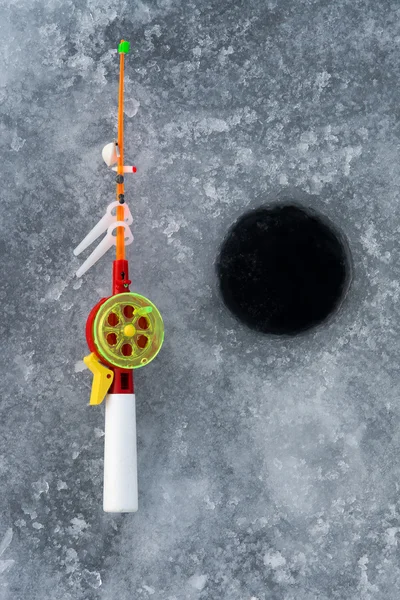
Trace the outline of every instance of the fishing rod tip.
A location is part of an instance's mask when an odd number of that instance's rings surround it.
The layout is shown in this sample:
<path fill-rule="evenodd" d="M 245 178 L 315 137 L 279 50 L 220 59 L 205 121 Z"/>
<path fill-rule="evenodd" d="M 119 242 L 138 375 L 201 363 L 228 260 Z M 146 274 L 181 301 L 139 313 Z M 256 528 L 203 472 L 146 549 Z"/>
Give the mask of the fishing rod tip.
<path fill-rule="evenodd" d="M 129 53 L 130 49 L 130 42 L 123 40 L 122 39 L 118 47 L 118 53 L 122 54 L 126 54 Z"/>

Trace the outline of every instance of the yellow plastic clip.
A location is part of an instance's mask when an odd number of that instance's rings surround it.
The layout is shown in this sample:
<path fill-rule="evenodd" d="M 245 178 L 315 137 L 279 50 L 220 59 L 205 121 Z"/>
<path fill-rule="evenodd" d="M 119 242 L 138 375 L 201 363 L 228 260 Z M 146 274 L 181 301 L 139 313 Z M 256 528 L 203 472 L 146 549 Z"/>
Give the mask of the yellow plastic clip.
<path fill-rule="evenodd" d="M 99 405 L 104 399 L 113 381 L 114 377 L 114 372 L 100 363 L 95 353 L 92 353 L 82 359 L 83 360 L 88 369 L 93 373 L 93 379 L 90 400 L 90 405 Z"/>

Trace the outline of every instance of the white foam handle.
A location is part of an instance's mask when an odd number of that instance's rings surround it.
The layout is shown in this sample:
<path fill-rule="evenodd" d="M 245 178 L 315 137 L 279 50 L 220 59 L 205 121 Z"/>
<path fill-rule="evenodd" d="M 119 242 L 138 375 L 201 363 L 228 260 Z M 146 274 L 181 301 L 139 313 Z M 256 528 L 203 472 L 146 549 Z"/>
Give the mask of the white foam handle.
<path fill-rule="evenodd" d="M 105 438 L 104 461 L 104 485 L 103 506 L 104 512 L 136 512 L 138 507 L 137 460 L 136 431 L 136 411 L 134 394 L 107 394 L 105 404 Z"/>
<path fill-rule="evenodd" d="M 113 231 L 118 227 L 124 227 L 125 231 L 125 245 L 131 244 L 133 240 L 133 235 L 128 225 L 123 221 L 117 221 L 109 226 L 106 236 L 103 239 L 93 251 L 86 260 L 76 272 L 76 277 L 80 278 L 83 275 L 114 245 L 116 245 L 116 236 L 113 235 Z"/>
<path fill-rule="evenodd" d="M 73 251 L 75 256 L 77 256 L 96 240 L 101 234 L 103 234 L 116 219 L 115 209 L 120 204 L 117 200 L 108 205 L 105 215 L 100 220 L 89 232 L 79 245 Z M 132 225 L 133 219 L 130 210 L 126 203 L 124 205 L 124 220 L 127 225 Z"/>

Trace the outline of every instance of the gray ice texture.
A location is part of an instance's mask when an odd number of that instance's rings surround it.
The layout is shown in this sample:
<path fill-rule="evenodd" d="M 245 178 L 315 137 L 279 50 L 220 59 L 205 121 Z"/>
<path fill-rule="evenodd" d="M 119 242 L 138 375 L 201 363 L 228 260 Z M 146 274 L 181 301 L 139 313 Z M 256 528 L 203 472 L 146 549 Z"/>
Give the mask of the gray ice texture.
<path fill-rule="evenodd" d="M 0 599 L 14 600 L 398 600 L 400 596 L 400 380 L 399 376 L 400 296 L 400 128 L 400 3 L 395 0 L 164 0 L 146 1 L 76 0 L 0 0 L 1 275 L 0 530 Z M 115 199 L 114 174 L 102 163 L 101 148 L 116 136 L 118 69 L 117 43 L 121 37 L 131 41 L 132 49 L 126 61 L 126 164 L 137 164 L 138 174 L 127 179 L 126 198 L 134 217 L 134 244 L 128 248 L 134 290 L 154 300 L 165 320 L 165 345 L 156 360 L 136 373 L 140 508 L 137 514 L 114 515 L 102 513 L 104 407 L 88 407 L 92 375 L 83 369 L 82 357 L 88 353 L 84 333 L 87 314 L 99 299 L 111 293 L 111 253 L 79 280 L 73 275 L 83 260 L 72 255 L 73 249 Z M 246 210 L 289 195 L 327 216 L 348 238 L 354 265 L 354 281 L 340 312 L 325 325 L 294 338 L 267 337 L 246 329 L 224 308 L 216 287 L 215 258 L 228 228 Z"/>

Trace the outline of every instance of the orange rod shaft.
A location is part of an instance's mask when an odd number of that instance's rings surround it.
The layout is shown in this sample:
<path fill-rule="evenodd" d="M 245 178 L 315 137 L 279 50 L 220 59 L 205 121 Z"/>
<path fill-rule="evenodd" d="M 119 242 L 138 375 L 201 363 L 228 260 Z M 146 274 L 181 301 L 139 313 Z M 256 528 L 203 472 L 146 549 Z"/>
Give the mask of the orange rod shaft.
<path fill-rule="evenodd" d="M 123 121 L 124 107 L 124 53 L 120 53 L 119 94 L 118 117 L 118 146 L 120 155 L 117 162 L 117 173 L 123 175 L 124 155 L 124 125 Z M 116 251 L 116 259 L 121 260 L 125 259 L 125 230 L 122 226 L 117 228 Z M 121 204 L 117 206 L 116 216 L 118 221 L 124 221 L 124 208 Z M 124 183 L 121 184 L 117 184 L 117 201 L 120 194 L 124 194 Z M 121 40 L 122 43 L 125 40 Z"/>

